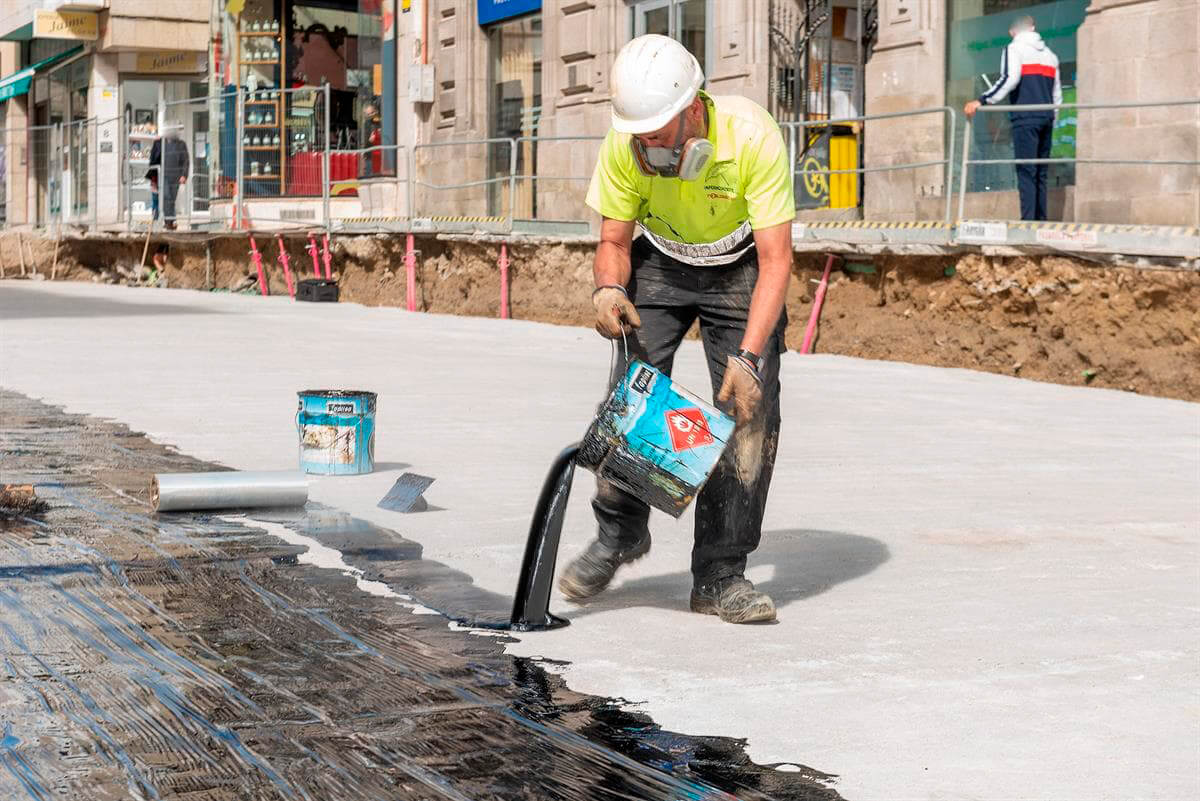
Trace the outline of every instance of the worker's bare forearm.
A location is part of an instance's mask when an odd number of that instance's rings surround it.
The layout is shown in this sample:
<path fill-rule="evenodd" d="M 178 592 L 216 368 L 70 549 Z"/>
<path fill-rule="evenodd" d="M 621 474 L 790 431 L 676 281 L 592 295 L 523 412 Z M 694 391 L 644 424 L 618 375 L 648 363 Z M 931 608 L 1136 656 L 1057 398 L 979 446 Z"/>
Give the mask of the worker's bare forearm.
<path fill-rule="evenodd" d="M 605 218 L 601 226 L 601 240 L 597 248 L 593 269 L 595 286 L 627 286 L 631 276 L 631 266 L 630 253 L 634 223 L 630 221 L 622 221 Z"/>
<path fill-rule="evenodd" d="M 746 329 L 740 347 L 762 356 L 767 342 L 779 319 L 785 304 L 787 288 L 791 276 L 792 254 L 790 222 L 754 233 L 758 253 L 759 272 L 752 296 Z"/>
<path fill-rule="evenodd" d="M 594 279 L 596 287 L 605 286 L 626 286 L 631 276 L 631 264 L 628 249 L 622 249 L 619 245 L 609 242 L 601 242 L 597 249 L 594 265 Z"/>

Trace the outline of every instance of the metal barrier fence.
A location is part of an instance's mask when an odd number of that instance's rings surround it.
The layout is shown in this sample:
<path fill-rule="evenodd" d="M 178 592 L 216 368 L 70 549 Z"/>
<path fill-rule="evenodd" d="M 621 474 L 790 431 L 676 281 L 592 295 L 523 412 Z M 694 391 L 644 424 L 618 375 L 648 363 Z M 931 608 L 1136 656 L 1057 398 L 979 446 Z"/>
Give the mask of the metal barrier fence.
<path fill-rule="evenodd" d="M 412 211 L 420 208 L 425 216 L 506 217 L 500 207 L 500 187 L 510 183 L 511 165 L 515 157 L 515 146 L 513 138 L 489 138 L 416 144 L 412 149 Z M 453 160 L 460 174 L 485 176 L 468 180 L 443 184 L 421 179 L 422 170 L 435 160 L 432 152 L 444 153 L 448 150 L 453 151 L 445 157 Z M 484 145 L 482 155 L 467 153 L 454 160 L 453 150 Z M 501 163 L 509 164 L 509 173 L 495 174 L 495 167 Z M 508 149 L 502 162 L 493 145 L 503 145 Z M 455 193 L 449 198 L 435 194 L 448 191 Z M 429 155 L 422 161 L 423 154 Z"/>
<path fill-rule="evenodd" d="M 405 145 L 357 146 L 331 133 L 330 88 L 295 89 L 258 88 L 168 102 L 162 108 L 163 122 L 185 123 L 189 159 L 184 182 L 150 163 L 150 151 L 164 131 L 142 129 L 123 117 L 0 130 L 0 149 L 8 170 L 0 179 L 0 226 L 23 224 L 41 228 L 139 229 L 171 215 L 179 227 L 237 231 L 261 223 L 327 228 L 341 220 L 373 218 L 340 201 L 358 194 L 363 203 L 381 202 L 391 219 L 414 220 L 445 219 L 483 222 L 500 231 L 513 230 L 514 221 L 581 221 L 589 216 L 582 201 L 602 136 L 496 137 Z M 972 121 L 967 119 L 960 158 L 954 159 L 959 114 L 947 105 L 908 111 L 781 124 L 795 182 L 818 178 L 828 183 L 843 175 L 858 183 L 873 173 L 940 171 L 943 189 L 942 219 L 950 223 L 955 180 L 959 194 L 958 219 L 965 217 L 969 170 L 985 166 L 1025 164 L 1132 165 L 1155 168 L 1200 166 L 1198 160 L 1070 157 L 1038 159 L 971 158 Z M 946 122 L 940 157 L 924 159 L 917 149 L 915 161 L 844 168 L 812 163 L 801 146 L 842 126 L 856 127 L 856 139 L 871 135 L 869 125 L 924 115 L 941 115 Z M 980 107 L 979 113 L 1071 109 L 1091 111 L 1199 105 L 1200 99 L 1148 102 Z M 304 197 L 321 200 L 321 218 L 288 216 L 280 204 L 278 212 L 246 210 L 249 202 Z M 214 219 L 211 211 L 220 202 L 229 216 Z M 362 182 L 386 174 L 386 185 Z"/>
<path fill-rule="evenodd" d="M 549 188 L 558 183 L 576 184 L 589 181 L 595 158 L 595 148 L 578 149 L 580 143 L 600 143 L 604 136 L 523 136 L 519 137 L 498 137 L 418 144 L 412 148 L 409 208 L 417 212 L 414 216 L 444 216 L 489 218 L 511 228 L 514 220 L 544 219 L 543 208 L 552 208 L 559 219 L 583 219 L 582 194 L 575 190 L 570 193 L 579 197 L 574 211 L 562 193 Z M 435 165 L 443 167 L 449 161 L 460 175 L 473 176 L 467 180 L 441 183 L 421 176 Z M 556 167 L 566 163 L 568 174 L 543 173 L 539 167 L 548 160 Z M 561 216 L 563 211 L 576 212 L 577 216 Z M 442 158 L 435 157 L 448 150 L 449 154 Z"/>
<path fill-rule="evenodd" d="M 1031 164 L 1038 165 L 1065 164 L 1095 164 L 1149 166 L 1187 166 L 1200 167 L 1200 160 L 1103 159 L 1099 158 L 1080 158 L 1076 155 L 1069 158 L 969 159 L 973 119 L 968 116 L 964 133 L 959 179 L 959 195 L 958 220 L 964 218 L 968 169 L 971 165 Z M 1112 103 L 1077 103 L 1010 105 L 981 105 L 975 113 L 1054 111 L 1071 108 L 1081 111 L 1141 108 L 1174 107 L 1191 105 L 1200 106 L 1200 98 L 1183 100 Z"/>
<path fill-rule="evenodd" d="M 222 165 L 223 180 L 227 183 L 232 177 L 231 197 L 234 201 L 232 227 L 238 229 L 249 227 L 254 221 L 304 225 L 303 220 L 285 218 L 281 213 L 274 217 L 257 212 L 250 215 L 247 201 L 292 197 L 320 197 L 322 202 L 322 219 L 328 222 L 331 177 L 330 86 L 319 87 L 238 89 L 234 94 L 232 132 L 227 115 L 219 135 L 226 157 Z"/>
<path fill-rule="evenodd" d="M 510 166 L 510 206 L 517 208 L 519 191 L 527 191 L 528 197 L 529 219 L 543 219 L 542 208 L 547 207 L 564 216 L 551 216 L 550 219 L 568 220 L 585 218 L 586 207 L 582 201 L 599 152 L 599 147 L 578 148 L 578 143 L 603 143 L 605 136 L 532 136 L 514 138 L 512 149 L 513 156 Z M 566 160 L 568 175 L 542 174 L 536 168 L 539 157 L 544 162 L 548 156 L 556 167 Z M 533 149 L 534 158 L 524 157 L 522 164 L 518 164 L 517 154 L 524 151 L 523 142 Z M 557 184 L 567 184 L 562 190 L 552 189 Z M 543 144 L 547 145 L 548 153 L 541 153 Z"/>
<path fill-rule="evenodd" d="M 331 203 L 328 219 L 332 222 L 339 218 L 332 207 L 332 200 L 341 197 L 362 195 L 368 188 L 363 187 L 359 181 L 386 177 L 388 188 L 395 192 L 395 199 L 404 198 L 403 209 L 398 202 L 391 204 L 393 208 L 404 212 L 399 216 L 408 217 L 408 210 L 413 207 L 410 178 L 412 166 L 408 147 L 404 145 L 372 145 L 367 147 L 338 150 L 330 154 L 331 173 L 326 187 Z M 353 176 L 354 180 L 348 180 L 347 176 Z"/>
<path fill-rule="evenodd" d="M 0 194 L 4 199 L 3 225 L 11 225 L 19 217 L 21 222 L 43 228 L 55 227 L 60 221 L 61 186 L 60 159 L 54 158 L 62 135 L 61 125 L 43 125 L 0 129 L 0 141 L 4 149 L 5 176 Z"/>
<path fill-rule="evenodd" d="M 949 141 L 954 142 L 957 113 L 950 106 L 937 106 L 908 111 L 821 120 L 781 123 L 780 128 L 788 133 L 785 137 L 789 150 L 789 162 L 792 166 L 793 178 L 805 176 L 864 175 L 868 173 L 914 170 L 939 166 L 943 168 L 944 222 L 950 222 L 951 198 L 953 194 L 951 177 L 952 157 L 949 148 L 943 148 L 944 155 L 941 159 L 868 167 L 860 166 L 850 169 L 806 168 L 797 170 L 799 154 L 798 145 L 799 132 L 815 128 L 832 128 L 836 126 L 862 126 L 864 137 L 866 122 L 888 120 L 942 113 L 948 119 Z"/>

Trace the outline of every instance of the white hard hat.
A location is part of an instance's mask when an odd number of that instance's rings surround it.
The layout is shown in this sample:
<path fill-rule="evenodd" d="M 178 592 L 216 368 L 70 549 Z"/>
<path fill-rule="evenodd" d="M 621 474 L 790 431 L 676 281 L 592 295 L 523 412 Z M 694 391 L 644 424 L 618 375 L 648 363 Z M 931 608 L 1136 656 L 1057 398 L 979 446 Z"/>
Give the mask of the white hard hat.
<path fill-rule="evenodd" d="M 620 49 L 613 64 L 611 83 L 612 105 L 612 127 L 620 133 L 645 134 L 659 130 L 691 103 L 705 80 L 699 61 L 681 44 L 665 35 L 648 34 L 633 39 Z"/>

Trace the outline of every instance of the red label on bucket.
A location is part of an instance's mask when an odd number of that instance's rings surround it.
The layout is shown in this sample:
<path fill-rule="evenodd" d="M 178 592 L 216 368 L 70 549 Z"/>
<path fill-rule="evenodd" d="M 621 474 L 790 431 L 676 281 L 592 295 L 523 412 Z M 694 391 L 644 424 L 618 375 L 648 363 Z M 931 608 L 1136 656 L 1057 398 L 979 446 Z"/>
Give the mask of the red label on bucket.
<path fill-rule="evenodd" d="M 666 415 L 667 422 L 673 449 L 677 452 L 707 445 L 712 444 L 714 440 L 702 411 L 696 408 L 669 410 Z"/>

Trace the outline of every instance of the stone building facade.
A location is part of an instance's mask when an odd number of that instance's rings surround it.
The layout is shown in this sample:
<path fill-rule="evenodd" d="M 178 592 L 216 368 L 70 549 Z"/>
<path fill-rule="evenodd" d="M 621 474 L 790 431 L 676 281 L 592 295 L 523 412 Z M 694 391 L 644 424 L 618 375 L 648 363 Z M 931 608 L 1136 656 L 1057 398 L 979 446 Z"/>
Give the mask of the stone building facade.
<path fill-rule="evenodd" d="M 178 117 L 188 141 L 207 135 L 204 101 L 197 102 L 195 115 L 170 106 L 207 92 L 210 4 L 183 0 L 112 0 L 63 2 L 26 0 L 0 2 L 0 128 L 4 129 L 5 225 L 40 226 L 55 220 L 83 225 L 124 221 L 133 194 L 140 190 L 148 210 L 149 188 L 131 189 L 131 184 L 145 184 L 143 158 L 131 163 L 130 146 L 138 148 L 136 156 L 148 155 L 152 126 L 155 130 L 169 113 Z M 136 115 L 145 125 L 145 140 L 129 139 Z"/>
<path fill-rule="evenodd" d="M 664 33 L 680 39 L 704 64 L 709 92 L 742 94 L 764 105 L 784 124 L 797 171 L 798 216 L 930 221 L 957 216 L 960 197 L 967 218 L 1016 219 L 1018 207 L 1013 168 L 1010 164 L 974 164 L 964 176 L 957 166 L 965 143 L 973 160 L 1011 158 L 1007 113 L 978 113 L 966 139 L 962 105 L 997 79 L 1010 21 L 1028 13 L 1061 61 L 1065 99 L 1085 104 L 1200 98 L 1200 0 L 828 0 L 806 21 L 803 0 L 325 0 L 244 0 L 240 17 L 257 10 L 304 37 L 323 25 L 330 44 L 357 51 L 339 76 L 305 75 L 305 86 L 333 85 L 334 105 L 345 110 L 345 135 L 331 137 L 330 149 L 353 151 L 378 139 L 397 152 L 339 159 L 334 216 L 453 216 L 596 222 L 582 202 L 599 143 L 609 126 L 609 68 L 619 47 L 639 33 Z M 213 208 L 225 201 L 240 143 L 229 135 L 232 114 L 203 101 L 204 91 L 228 93 L 244 83 L 236 65 L 226 63 L 244 27 L 224 0 L 107 0 L 58 4 L 65 14 L 92 14 L 98 25 L 80 41 L 41 42 L 31 29 L 32 18 L 54 2 L 16 0 L 0 5 L 0 120 L 11 132 L 52 121 L 111 120 L 127 112 L 161 117 L 172 101 L 191 97 L 186 123 L 194 154 L 206 146 Z M 1052 157 L 1175 161 L 1175 165 L 1060 164 L 1050 169 L 1050 217 L 1061 220 L 1200 225 L 1200 168 L 1183 163 L 1200 159 L 1200 104 L 1133 109 L 1067 111 L 1059 114 Z M 100 140 L 118 130 L 95 129 L 96 145 L 76 168 L 74 195 L 31 171 L 55 145 L 33 133 L 8 142 L 6 215 L 10 223 L 38 224 L 55 201 L 79 217 L 108 218 L 136 206 L 123 142 L 106 149 Z M 259 218 L 322 222 L 317 153 L 324 144 L 309 138 L 305 155 L 292 153 L 285 128 L 279 164 L 308 159 L 313 181 L 280 181 L 272 194 L 245 188 Z M 899 115 L 840 127 L 839 164 L 828 141 L 808 137 L 796 120 L 860 115 Z M 813 175 L 814 168 L 855 166 L 872 170 L 860 180 Z M 20 70 L 48 58 L 24 91 L 5 96 L 20 84 Z M 337 20 L 359 20 L 340 35 Z"/>
<path fill-rule="evenodd" d="M 1007 0 L 879 0 L 872 41 L 866 52 L 861 101 L 867 114 L 934 110 L 923 114 L 860 123 L 856 131 L 864 167 L 938 162 L 950 154 L 953 163 L 869 174 L 861 182 L 861 216 L 881 220 L 941 219 L 949 190 L 956 217 L 960 185 L 965 187 L 965 217 L 1017 219 L 1018 215 L 1012 165 L 984 165 L 970 168 L 964 185 L 958 167 L 965 132 L 960 106 L 996 79 L 1010 21 L 1019 14 L 1033 14 L 1048 43 L 1061 57 L 1067 99 L 1087 103 L 1200 98 L 1200 0 L 1058 0 L 1048 3 Z M 481 24 L 478 14 L 486 1 L 428 0 L 428 37 L 424 56 L 433 69 L 432 103 L 399 103 L 409 120 L 398 127 L 417 144 L 416 174 L 419 206 L 437 214 L 506 214 L 511 202 L 516 216 L 569 219 L 587 215 L 581 201 L 596 142 L 522 142 L 517 144 L 517 182 L 505 182 L 511 156 L 507 143 L 446 146 L 434 143 L 508 137 L 515 132 L 540 136 L 602 136 L 608 125 L 608 70 L 617 49 L 632 36 L 661 24 L 669 0 L 546 0 L 528 14 Z M 785 69 L 776 38 L 783 21 L 801 13 L 790 0 L 748 0 L 739 3 L 691 0 L 676 4 L 679 25 L 671 31 L 702 56 L 712 93 L 743 93 L 771 109 L 784 122 L 777 93 Z M 1051 218 L 1064 220 L 1190 224 L 1200 222 L 1200 169 L 1188 165 L 1150 166 L 1081 165 L 1052 167 L 1050 196 Z M 1197 160 L 1200 106 L 1062 113 L 1056 133 L 1055 157 Z M 1006 113 L 977 114 L 969 142 L 973 160 L 1012 157 Z M 522 98 L 503 97 L 505 83 L 518 87 L 524 57 L 539 83 Z M 522 128 L 497 124 L 507 102 L 526 112 Z M 411 44 L 420 41 L 420 27 L 412 24 L 399 34 Z M 857 12 L 855 0 L 833 0 L 848 17 Z M 953 139 L 947 114 L 938 107 L 950 107 L 957 115 Z M 819 216 L 839 213 L 818 208 L 800 215 Z M 490 182 L 466 188 L 442 188 L 451 184 Z M 702 25 L 702 37 L 681 18 L 690 14 L 691 25 Z M 522 54 L 519 39 L 537 42 Z"/>

